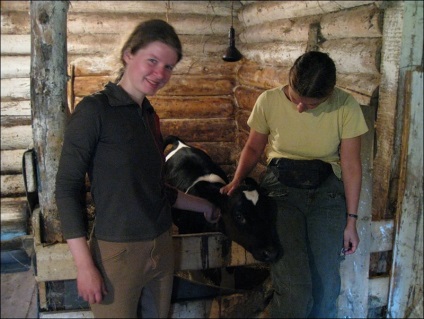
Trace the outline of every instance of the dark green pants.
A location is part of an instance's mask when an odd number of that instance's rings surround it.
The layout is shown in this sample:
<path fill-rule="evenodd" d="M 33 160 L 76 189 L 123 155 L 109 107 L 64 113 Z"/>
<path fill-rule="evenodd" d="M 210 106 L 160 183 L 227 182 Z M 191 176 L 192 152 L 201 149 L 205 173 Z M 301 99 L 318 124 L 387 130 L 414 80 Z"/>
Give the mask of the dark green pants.
<path fill-rule="evenodd" d="M 287 318 L 293 317 L 300 318 L 314 317 L 333 318 L 337 316 L 337 299 L 340 292 L 340 262 L 343 258 L 340 254 L 343 244 L 343 234 L 346 223 L 346 207 L 343 183 L 333 174 L 317 189 L 303 189 L 288 187 L 279 182 L 277 178 L 278 172 L 277 167 L 269 167 L 261 185 L 265 188 L 277 207 L 276 219 L 277 231 L 283 250 L 283 256 L 276 262 L 271 265 L 271 274 L 274 292 L 270 307 L 270 317 Z"/>

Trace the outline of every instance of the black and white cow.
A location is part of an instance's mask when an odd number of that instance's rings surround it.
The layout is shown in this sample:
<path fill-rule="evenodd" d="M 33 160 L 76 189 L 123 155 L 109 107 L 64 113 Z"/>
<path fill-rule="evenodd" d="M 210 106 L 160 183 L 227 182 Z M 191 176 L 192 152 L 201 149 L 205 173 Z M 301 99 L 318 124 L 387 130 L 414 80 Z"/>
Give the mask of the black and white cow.
<path fill-rule="evenodd" d="M 180 234 L 189 233 L 196 233 L 216 231 L 221 232 L 229 238 L 242 246 L 253 255 L 255 259 L 265 262 L 272 262 L 280 255 L 280 246 L 275 235 L 273 216 L 268 197 L 262 193 L 256 181 L 250 178 L 246 179 L 245 184 L 240 186 L 231 196 L 220 194 L 220 188 L 229 182 L 224 172 L 204 151 L 186 144 L 176 136 L 168 136 L 165 140 L 164 146 L 173 145 L 166 157 L 166 182 L 184 192 L 207 199 L 221 208 L 221 220 L 215 224 L 208 223 L 201 213 L 185 212 L 174 209 L 173 214 L 174 225 L 178 226 Z"/>

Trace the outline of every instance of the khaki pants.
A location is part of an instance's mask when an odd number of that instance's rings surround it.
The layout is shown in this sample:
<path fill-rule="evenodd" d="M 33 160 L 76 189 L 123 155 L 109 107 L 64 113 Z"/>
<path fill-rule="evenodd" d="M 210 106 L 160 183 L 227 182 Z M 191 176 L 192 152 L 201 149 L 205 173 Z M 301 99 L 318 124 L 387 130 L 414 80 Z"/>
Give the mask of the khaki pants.
<path fill-rule="evenodd" d="M 103 241 L 92 238 L 90 246 L 93 256 L 98 268 L 103 275 L 108 293 L 100 304 L 91 304 L 91 310 L 96 318 L 137 318 L 137 312 L 140 307 L 141 316 L 147 318 L 167 318 L 169 312 L 173 281 L 174 261 L 172 238 L 170 232 L 167 231 L 151 241 L 129 242 L 111 242 Z"/>

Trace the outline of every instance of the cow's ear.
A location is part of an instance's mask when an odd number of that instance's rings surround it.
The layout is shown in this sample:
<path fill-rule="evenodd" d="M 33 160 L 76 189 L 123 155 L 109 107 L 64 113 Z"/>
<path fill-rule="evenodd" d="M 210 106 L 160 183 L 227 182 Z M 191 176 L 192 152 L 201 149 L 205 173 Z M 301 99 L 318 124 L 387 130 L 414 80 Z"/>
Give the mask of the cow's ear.
<path fill-rule="evenodd" d="M 249 177 L 246 177 L 244 181 L 245 185 L 249 187 L 249 189 L 255 189 L 259 188 L 259 186 L 257 182 L 253 178 Z"/>

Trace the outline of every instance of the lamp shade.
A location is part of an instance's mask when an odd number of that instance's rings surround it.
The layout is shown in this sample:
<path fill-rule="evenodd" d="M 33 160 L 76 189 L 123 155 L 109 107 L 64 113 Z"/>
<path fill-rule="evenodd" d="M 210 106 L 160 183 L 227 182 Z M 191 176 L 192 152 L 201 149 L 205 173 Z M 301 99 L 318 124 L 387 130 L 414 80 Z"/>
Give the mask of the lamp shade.
<path fill-rule="evenodd" d="M 239 61 L 242 57 L 242 55 L 235 46 L 235 31 L 233 27 L 233 26 L 230 27 L 229 36 L 229 46 L 226 51 L 222 58 L 223 58 L 224 61 L 229 62 L 234 62 Z"/>

